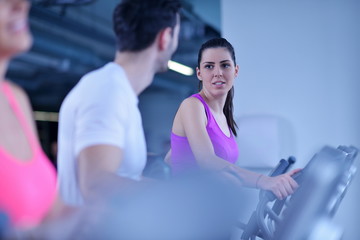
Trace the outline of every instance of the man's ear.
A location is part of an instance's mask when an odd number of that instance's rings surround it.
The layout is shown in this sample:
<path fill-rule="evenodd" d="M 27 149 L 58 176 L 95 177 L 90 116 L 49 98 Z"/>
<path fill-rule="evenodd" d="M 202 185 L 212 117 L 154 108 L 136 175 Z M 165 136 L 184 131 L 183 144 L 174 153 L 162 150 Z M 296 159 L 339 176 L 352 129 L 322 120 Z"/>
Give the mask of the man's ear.
<path fill-rule="evenodd" d="M 200 74 L 200 70 L 197 66 L 196 68 L 196 72 L 197 78 L 201 81 L 202 81 L 201 72 Z"/>
<path fill-rule="evenodd" d="M 159 50 L 163 51 L 164 50 L 168 49 L 169 45 L 170 45 L 172 38 L 172 28 L 168 27 L 167 27 L 163 29 L 159 32 L 159 40 L 158 44 Z"/>

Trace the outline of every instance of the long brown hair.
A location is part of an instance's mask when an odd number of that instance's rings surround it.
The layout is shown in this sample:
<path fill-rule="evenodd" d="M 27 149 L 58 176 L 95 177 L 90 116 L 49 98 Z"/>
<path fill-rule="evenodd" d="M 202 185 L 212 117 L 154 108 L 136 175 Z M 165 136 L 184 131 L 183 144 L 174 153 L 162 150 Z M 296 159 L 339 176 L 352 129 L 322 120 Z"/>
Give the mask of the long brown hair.
<path fill-rule="evenodd" d="M 234 66 L 236 66 L 236 62 L 235 53 L 233 46 L 224 38 L 213 38 L 204 43 L 201 47 L 198 54 L 198 67 L 200 70 L 200 65 L 203 51 L 210 48 L 217 48 L 221 47 L 226 48 L 229 52 L 231 56 L 234 63 Z M 234 135 L 237 136 L 236 128 L 238 128 L 233 116 L 233 103 L 234 91 L 234 87 L 232 87 L 229 91 L 226 98 L 225 104 L 223 110 L 224 113 L 227 121 L 227 123 Z M 199 81 L 199 92 L 202 88 L 202 83 L 203 82 Z"/>

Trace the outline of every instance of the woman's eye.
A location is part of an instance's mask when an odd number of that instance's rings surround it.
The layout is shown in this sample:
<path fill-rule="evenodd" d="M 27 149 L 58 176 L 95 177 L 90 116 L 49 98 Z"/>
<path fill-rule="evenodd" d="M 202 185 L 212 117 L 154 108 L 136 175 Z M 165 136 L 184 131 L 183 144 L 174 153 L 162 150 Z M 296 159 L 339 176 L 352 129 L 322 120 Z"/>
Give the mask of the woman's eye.
<path fill-rule="evenodd" d="M 223 64 L 222 66 L 225 68 L 229 68 L 230 66 L 230 64 Z"/>
<path fill-rule="evenodd" d="M 213 67 L 213 65 L 205 65 L 205 68 L 208 69 L 212 69 Z"/>

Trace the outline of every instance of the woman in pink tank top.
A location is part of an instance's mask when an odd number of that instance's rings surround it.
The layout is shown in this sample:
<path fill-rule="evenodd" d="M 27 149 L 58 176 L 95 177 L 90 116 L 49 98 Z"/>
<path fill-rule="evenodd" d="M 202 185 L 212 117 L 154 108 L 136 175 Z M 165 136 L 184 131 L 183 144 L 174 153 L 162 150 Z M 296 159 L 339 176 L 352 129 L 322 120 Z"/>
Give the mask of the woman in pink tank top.
<path fill-rule="evenodd" d="M 233 83 L 238 74 L 239 67 L 236 63 L 234 50 L 231 44 L 224 38 L 214 38 L 204 43 L 199 50 L 198 59 L 197 76 L 200 81 L 200 92 L 189 97 L 182 102 L 174 119 L 171 136 L 171 150 L 167 155 L 166 160 L 169 161 L 174 173 L 179 173 L 188 169 L 199 168 L 207 168 L 221 170 L 228 176 L 235 176 L 242 186 L 253 187 L 271 191 L 280 199 L 281 199 L 292 193 L 297 188 L 297 184 L 291 177 L 298 169 L 276 177 L 270 177 L 243 169 L 234 164 L 238 157 L 238 148 L 235 139 L 237 134 L 236 129 L 236 124 L 233 117 L 233 96 L 234 92 Z"/>
<path fill-rule="evenodd" d="M 11 225 L 21 228 L 26 228 L 37 225 L 47 213 L 53 204 L 56 196 L 56 174 L 55 169 L 44 154 L 38 141 L 30 105 L 25 93 L 18 87 L 5 80 L 5 72 L 11 57 L 28 50 L 32 42 L 32 38 L 28 29 L 27 17 L 29 8 L 29 1 L 17 0 L 15 1 L 0 1 L 0 96 L 0 205 L 0 212 L 5 213 L 9 218 Z"/>

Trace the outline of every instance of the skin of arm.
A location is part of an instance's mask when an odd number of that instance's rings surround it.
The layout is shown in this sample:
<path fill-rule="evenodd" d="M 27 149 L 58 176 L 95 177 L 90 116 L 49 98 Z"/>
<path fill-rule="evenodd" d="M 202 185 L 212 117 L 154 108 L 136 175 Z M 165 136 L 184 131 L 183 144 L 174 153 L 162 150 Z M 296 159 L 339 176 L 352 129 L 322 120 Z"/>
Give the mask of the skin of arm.
<path fill-rule="evenodd" d="M 127 186 L 131 186 L 136 182 L 133 180 L 118 176 L 116 172 L 122 161 L 123 155 L 123 151 L 118 147 L 110 145 L 94 145 L 84 149 L 79 153 L 78 160 L 78 178 L 81 191 L 85 199 L 89 201 L 98 201 L 103 199 L 105 200 L 110 195 L 114 194 L 121 189 L 125 190 Z"/>
<path fill-rule="evenodd" d="M 214 170 L 223 170 L 226 172 L 236 176 L 240 182 L 241 185 L 247 187 L 254 187 L 271 191 L 280 199 L 284 198 L 288 195 L 293 193 L 298 186 L 296 182 L 290 176 L 299 171 L 299 169 L 294 170 L 276 177 L 270 177 L 263 175 L 241 168 L 222 159 L 216 156 L 211 140 L 206 129 L 207 120 L 204 108 L 200 101 L 194 98 L 188 98 L 181 104 L 177 115 L 174 121 L 173 132 L 177 133 L 178 135 L 187 137 L 193 153 L 200 167 L 213 169 Z"/>
<path fill-rule="evenodd" d="M 208 168 L 218 170 L 222 169 L 229 165 L 226 161 L 216 156 L 210 139 L 206 130 L 207 119 L 203 105 L 199 101 L 194 98 L 189 98 L 184 100 L 180 106 L 175 118 L 173 126 L 173 132 L 180 136 L 185 136 L 189 139 L 190 146 L 199 165 L 204 168 Z M 170 162 L 171 154 L 171 148 L 165 157 L 165 160 L 168 164 Z"/>
<path fill-rule="evenodd" d="M 168 164 L 171 164 L 171 148 L 167 153 L 164 158 L 164 162 Z"/>

